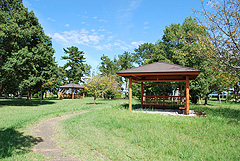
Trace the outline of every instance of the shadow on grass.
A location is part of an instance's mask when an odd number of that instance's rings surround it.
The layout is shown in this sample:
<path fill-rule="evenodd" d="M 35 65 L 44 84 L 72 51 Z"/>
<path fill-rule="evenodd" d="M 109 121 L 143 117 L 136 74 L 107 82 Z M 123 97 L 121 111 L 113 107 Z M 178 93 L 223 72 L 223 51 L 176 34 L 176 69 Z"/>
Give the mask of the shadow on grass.
<path fill-rule="evenodd" d="M 102 103 L 96 102 L 95 105 L 104 104 L 106 103 Z M 93 101 L 92 103 L 85 103 L 89 105 L 94 105 Z"/>
<path fill-rule="evenodd" d="M 16 129 L 10 128 L 6 128 L 8 129 L 0 129 L 0 160 L 4 158 L 10 157 L 15 154 L 23 154 L 29 152 L 31 147 L 35 144 L 42 141 L 43 140 L 39 138 L 35 138 L 32 136 L 26 136 L 22 134 L 24 133 L 14 130 Z"/>
<path fill-rule="evenodd" d="M 120 104 L 119 107 L 123 109 L 127 109 L 128 111 L 129 107 L 129 104 L 127 103 L 123 103 L 125 104 Z M 135 109 L 141 108 L 141 104 L 133 104 L 132 107 L 133 111 Z"/>
<path fill-rule="evenodd" d="M 45 100 L 43 100 L 41 104 L 40 101 L 41 100 L 30 100 L 14 99 L 0 99 L 0 107 L 3 106 L 37 106 L 42 105 L 53 104 L 56 102 Z"/>
<path fill-rule="evenodd" d="M 219 117 L 223 117 L 227 118 L 232 119 L 240 120 L 240 109 L 235 109 L 229 108 L 225 107 L 227 108 L 213 106 L 197 105 L 199 106 L 195 106 L 191 109 L 198 111 L 203 111 L 208 115 Z"/>

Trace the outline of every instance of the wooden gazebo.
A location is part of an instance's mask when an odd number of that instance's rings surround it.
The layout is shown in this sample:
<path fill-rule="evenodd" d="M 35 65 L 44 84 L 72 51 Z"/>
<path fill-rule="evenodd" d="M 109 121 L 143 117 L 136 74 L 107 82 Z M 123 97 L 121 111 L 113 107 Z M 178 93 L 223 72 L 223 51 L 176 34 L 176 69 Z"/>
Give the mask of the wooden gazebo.
<path fill-rule="evenodd" d="M 129 79 L 129 111 L 132 111 L 132 83 L 136 83 L 141 84 L 141 107 L 147 107 L 169 108 L 173 108 L 186 109 L 186 114 L 189 114 L 189 80 L 193 80 L 199 75 L 201 71 L 196 69 L 191 68 L 179 65 L 163 62 L 162 61 L 149 64 L 138 67 L 117 72 L 118 75 Z M 160 96 L 143 96 L 143 85 L 167 85 L 169 84 L 186 85 L 186 96 L 164 96 L 166 95 Z M 185 100 L 184 102 L 181 100 Z"/>
<path fill-rule="evenodd" d="M 82 86 L 77 84 L 71 83 L 72 84 L 68 84 L 60 86 L 60 96 L 61 100 L 63 98 L 73 99 L 80 98 L 84 98 L 85 92 L 85 88 Z M 77 90 L 81 90 L 83 91 L 82 94 L 75 94 L 75 91 L 79 91 Z M 71 94 L 69 92 L 70 90 Z"/>

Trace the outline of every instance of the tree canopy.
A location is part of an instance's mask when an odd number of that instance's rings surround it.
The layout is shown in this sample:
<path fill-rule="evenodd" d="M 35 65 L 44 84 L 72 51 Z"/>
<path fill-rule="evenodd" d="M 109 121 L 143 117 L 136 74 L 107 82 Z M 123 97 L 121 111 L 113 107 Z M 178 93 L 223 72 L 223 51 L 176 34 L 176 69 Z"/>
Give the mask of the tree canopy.
<path fill-rule="evenodd" d="M 116 75 L 102 76 L 98 74 L 99 75 L 95 75 L 93 74 L 91 78 L 87 79 L 86 84 L 85 83 L 87 93 L 93 96 L 94 98 L 94 105 L 98 97 L 103 97 L 104 99 L 104 95 L 106 95 L 108 93 L 115 94 L 119 93 L 120 84 L 117 82 Z"/>
<path fill-rule="evenodd" d="M 89 75 L 91 67 L 91 66 L 85 63 L 86 62 L 85 59 L 86 59 L 84 56 L 85 53 L 83 51 L 79 51 L 78 47 L 73 46 L 71 47 L 66 48 L 68 49 L 63 49 L 66 55 L 68 56 L 62 56 L 63 61 L 64 60 L 67 60 L 67 62 L 63 67 L 64 71 L 66 72 L 65 76 L 68 83 L 76 83 L 83 82 L 81 78 L 85 75 Z"/>
<path fill-rule="evenodd" d="M 34 90 L 40 90 L 41 85 L 49 79 L 50 79 L 52 70 L 55 64 L 53 55 L 54 51 L 52 47 L 52 43 L 50 38 L 46 35 L 44 33 L 43 29 L 39 23 L 33 12 L 28 12 L 28 9 L 24 7 L 21 0 L 14 0 L 10 1 L 6 0 L 1 0 L 0 7 L 0 74 L 0 90 L 2 89 L 6 93 L 14 93 L 18 90 L 24 90 L 30 92 Z"/>
<path fill-rule="evenodd" d="M 240 78 L 240 19 L 240 0 L 225 0 L 215 1 L 217 0 L 206 1 L 206 2 L 202 0 L 202 11 L 193 11 L 199 14 L 195 16 L 197 17 L 200 24 L 205 27 L 209 34 L 210 35 L 206 37 L 199 34 L 199 43 L 203 44 L 207 49 L 212 51 L 211 54 L 207 53 L 200 53 L 212 60 L 217 61 L 220 69 L 230 72 L 234 75 Z"/>

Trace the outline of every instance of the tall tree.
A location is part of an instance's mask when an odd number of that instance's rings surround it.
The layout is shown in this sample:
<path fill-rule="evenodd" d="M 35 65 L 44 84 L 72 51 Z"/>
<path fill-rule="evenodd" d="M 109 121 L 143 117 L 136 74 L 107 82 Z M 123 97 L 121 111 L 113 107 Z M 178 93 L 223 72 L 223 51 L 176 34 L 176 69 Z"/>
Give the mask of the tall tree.
<path fill-rule="evenodd" d="M 118 57 L 117 64 L 119 68 L 118 70 L 126 70 L 134 67 L 133 62 L 134 64 L 135 60 L 133 57 L 133 54 L 129 52 L 125 51 L 124 52 L 124 53 L 120 55 L 118 55 Z M 124 81 L 125 89 L 124 87 L 125 91 L 125 99 L 127 99 L 128 82 L 128 79 L 122 78 Z"/>
<path fill-rule="evenodd" d="M 116 59 L 113 60 L 113 61 L 107 56 L 106 56 L 103 54 L 100 59 L 101 59 L 101 66 L 100 64 L 99 69 L 101 73 L 101 75 L 102 75 L 106 76 L 107 74 L 107 76 L 116 74 L 117 70 L 117 68 Z"/>
<path fill-rule="evenodd" d="M 81 78 L 85 75 L 89 75 L 91 67 L 91 66 L 85 63 L 86 62 L 85 59 L 86 59 L 84 56 L 85 53 L 83 51 L 79 51 L 79 50 L 77 47 L 73 46 L 71 47 L 66 48 L 68 49 L 63 49 L 66 55 L 68 56 L 62 56 L 63 61 L 64 60 L 67 60 L 67 62 L 63 67 L 66 72 L 66 76 L 67 76 L 68 83 L 77 83 L 82 82 Z"/>
<path fill-rule="evenodd" d="M 199 46 L 198 39 L 198 35 L 207 35 L 206 30 L 198 24 L 196 20 L 195 20 L 190 17 L 187 17 L 182 24 L 172 24 L 164 29 L 164 34 L 161 41 L 160 39 L 156 44 L 149 45 L 148 43 L 141 46 L 137 49 L 135 49 L 136 53 L 135 57 L 141 56 L 142 61 L 146 64 L 159 61 L 163 61 L 181 65 L 199 69 L 203 72 L 199 76 L 195 81 L 191 81 L 190 86 L 191 102 L 197 103 L 197 97 L 205 97 L 207 102 L 207 96 L 212 92 L 213 88 L 212 80 L 213 80 L 215 74 L 214 65 L 214 61 L 210 63 L 206 57 L 202 57 L 197 53 L 202 52 L 206 52 L 202 47 L 200 51 L 196 46 Z M 159 90 L 157 86 L 151 86 L 148 88 L 149 92 L 155 92 Z M 174 87 L 165 88 L 166 92 L 170 90 L 169 88 L 173 88 Z"/>
<path fill-rule="evenodd" d="M 208 1 L 206 2 L 202 0 L 202 11 L 194 11 L 195 13 L 199 13 L 200 15 L 198 19 L 201 25 L 205 27 L 209 33 L 210 33 L 208 37 L 203 36 L 199 34 L 199 42 L 205 45 L 205 47 L 212 50 L 211 54 L 205 53 L 200 53 L 205 56 L 210 58 L 215 61 L 218 61 L 219 67 L 223 70 L 230 72 L 234 75 L 240 78 L 240 0 L 222 0 L 218 1 L 214 0 Z"/>
<path fill-rule="evenodd" d="M 18 88 L 26 90 L 30 92 L 34 90 L 40 90 L 41 85 L 48 80 L 51 76 L 51 70 L 54 65 L 54 61 L 53 56 L 54 51 L 52 47 L 51 39 L 45 35 L 43 30 L 33 12 L 28 12 L 28 9 L 24 7 L 21 0 L 1 0 L 0 7 L 0 74 L 1 79 L 0 82 L 0 88 L 4 86 L 4 90 L 6 93 L 13 92 L 19 89 Z"/>

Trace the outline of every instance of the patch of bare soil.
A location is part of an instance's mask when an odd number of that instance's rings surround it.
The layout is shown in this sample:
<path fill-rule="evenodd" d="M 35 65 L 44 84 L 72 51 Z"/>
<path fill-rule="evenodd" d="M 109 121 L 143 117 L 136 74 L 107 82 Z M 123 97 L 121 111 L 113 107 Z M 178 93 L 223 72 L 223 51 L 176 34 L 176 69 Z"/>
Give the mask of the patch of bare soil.
<path fill-rule="evenodd" d="M 33 135 L 37 136 L 37 137 L 41 138 L 40 142 L 34 146 L 33 150 L 34 152 L 43 154 L 44 156 L 49 157 L 53 160 L 56 161 L 76 161 L 80 160 L 75 158 L 74 157 L 69 155 L 65 156 L 64 153 L 63 149 L 59 146 L 58 146 L 56 141 L 53 138 L 53 137 L 56 133 L 55 126 L 56 125 L 58 121 L 68 118 L 68 117 L 84 113 L 85 112 L 80 112 L 82 113 L 76 113 L 59 117 L 49 119 L 49 120 L 42 122 L 36 126 L 31 129 Z"/>

